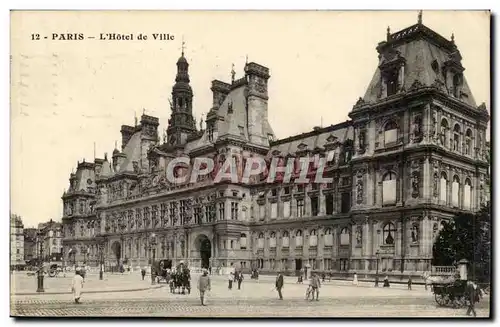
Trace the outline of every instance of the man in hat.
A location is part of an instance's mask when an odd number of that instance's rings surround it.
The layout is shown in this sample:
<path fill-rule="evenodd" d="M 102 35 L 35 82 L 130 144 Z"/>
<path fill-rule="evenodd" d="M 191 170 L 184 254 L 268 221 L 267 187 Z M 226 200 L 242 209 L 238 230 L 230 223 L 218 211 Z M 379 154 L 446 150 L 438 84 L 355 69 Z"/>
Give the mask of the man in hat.
<path fill-rule="evenodd" d="M 75 303 L 79 304 L 80 299 L 84 281 L 83 277 L 81 275 L 81 271 L 79 267 L 77 267 L 75 271 L 75 275 L 72 281 L 72 286 L 71 291 L 72 291 Z"/>
<path fill-rule="evenodd" d="M 198 281 L 198 289 L 200 293 L 200 298 L 202 307 L 203 306 L 205 306 L 204 299 L 205 293 L 206 291 L 210 291 L 211 287 L 211 283 L 210 278 L 208 275 L 208 271 L 204 268 L 202 271 L 202 277 L 201 275 Z"/>
<path fill-rule="evenodd" d="M 278 293 L 280 301 L 281 300 L 283 300 L 282 292 L 281 291 L 284 285 L 284 279 L 282 274 L 280 273 L 282 272 L 278 272 L 278 273 L 276 278 L 275 287 Z"/>

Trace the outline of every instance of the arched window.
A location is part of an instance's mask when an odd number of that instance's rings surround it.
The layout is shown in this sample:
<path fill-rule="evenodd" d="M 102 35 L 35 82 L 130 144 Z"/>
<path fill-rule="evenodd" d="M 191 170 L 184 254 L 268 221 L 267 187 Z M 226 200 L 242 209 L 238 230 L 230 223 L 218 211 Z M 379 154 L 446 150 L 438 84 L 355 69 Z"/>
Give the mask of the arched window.
<path fill-rule="evenodd" d="M 467 155 L 471 155 L 472 153 L 472 147 L 471 149 L 472 143 L 472 133 L 471 129 L 467 129 L 465 137 L 465 154 Z"/>
<path fill-rule="evenodd" d="M 331 228 L 327 228 L 324 233 L 324 245 L 327 246 L 333 246 L 333 235 L 332 230 Z"/>
<path fill-rule="evenodd" d="M 396 229 L 393 223 L 387 223 L 383 228 L 383 241 L 385 245 L 394 245 L 394 239 L 396 231 Z"/>
<path fill-rule="evenodd" d="M 397 142 L 398 130 L 397 124 L 393 121 L 392 120 L 388 122 L 387 122 L 384 128 L 384 143 L 385 145 L 389 145 L 393 144 Z"/>
<path fill-rule="evenodd" d="M 303 231 L 299 230 L 296 232 L 295 239 L 295 246 L 298 247 L 302 247 L 303 245 L 303 241 L 302 232 Z"/>
<path fill-rule="evenodd" d="M 289 246 L 289 233 L 286 231 L 284 231 L 282 237 L 282 247 L 288 248 Z"/>
<path fill-rule="evenodd" d="M 350 243 L 350 236 L 349 229 L 346 227 L 341 230 L 340 239 L 340 245 L 349 245 Z"/>
<path fill-rule="evenodd" d="M 309 246 L 314 247 L 316 247 L 318 242 L 317 233 L 318 232 L 314 229 L 312 230 L 311 231 L 309 237 Z"/>
<path fill-rule="evenodd" d="M 447 203 L 447 178 L 446 173 L 442 172 L 440 180 L 440 201 L 445 204 Z"/>
<path fill-rule="evenodd" d="M 392 172 L 389 172 L 384 175 L 383 179 L 382 188 L 383 203 L 384 205 L 391 204 L 395 204 L 396 202 L 396 193 L 397 185 L 396 174 Z"/>
<path fill-rule="evenodd" d="M 245 233 L 241 233 L 240 236 L 240 248 L 242 249 L 246 249 L 247 245 L 247 235 Z"/>
<path fill-rule="evenodd" d="M 453 131 L 453 151 L 459 151 L 460 149 L 460 130 L 461 132 L 460 126 L 459 124 L 455 124 Z"/>
<path fill-rule="evenodd" d="M 273 231 L 270 235 L 270 248 L 276 248 L 276 233 L 274 232 Z"/>
<path fill-rule="evenodd" d="M 230 242 L 230 249 L 234 249 L 234 242 L 232 239 Z"/>
<path fill-rule="evenodd" d="M 258 247 L 259 249 L 263 249 L 264 247 L 264 234 L 261 232 L 258 236 Z"/>
<path fill-rule="evenodd" d="M 444 147 L 448 147 L 448 136 L 447 138 L 449 128 L 447 120 L 443 118 L 441 122 L 441 128 L 440 139 L 441 143 Z"/>
<path fill-rule="evenodd" d="M 459 205 L 459 194 L 460 182 L 459 177 L 455 175 L 453 178 L 452 187 L 452 205 L 458 207 Z"/>
<path fill-rule="evenodd" d="M 471 208 L 471 198 L 472 200 L 471 193 L 471 183 L 470 179 L 467 178 L 465 181 L 464 186 L 464 196 L 463 203 L 464 209 L 466 209 L 470 210 Z"/>

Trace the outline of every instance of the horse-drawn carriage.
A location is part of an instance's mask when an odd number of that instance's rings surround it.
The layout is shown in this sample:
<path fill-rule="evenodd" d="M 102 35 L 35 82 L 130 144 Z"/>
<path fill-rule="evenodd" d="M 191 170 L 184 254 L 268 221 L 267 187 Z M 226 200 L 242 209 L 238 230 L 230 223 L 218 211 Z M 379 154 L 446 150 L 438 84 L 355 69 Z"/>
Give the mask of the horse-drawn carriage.
<path fill-rule="evenodd" d="M 190 280 L 191 282 L 190 270 L 181 262 L 171 274 L 170 287 L 170 291 L 173 293 L 186 294 L 186 289 L 189 295 L 190 294 L 191 288 Z"/>
<path fill-rule="evenodd" d="M 156 262 L 155 261 L 155 266 L 154 268 L 157 274 L 157 282 L 159 283 L 163 282 L 168 284 L 170 281 L 170 273 L 169 273 L 172 268 L 172 261 L 168 259 L 163 259 Z"/>
<path fill-rule="evenodd" d="M 468 303 L 469 300 L 466 273 L 462 272 L 455 266 L 448 266 L 444 267 L 433 267 L 432 271 L 432 275 L 427 278 L 431 283 L 435 298 L 436 303 L 440 306 L 444 306 L 458 308 L 465 307 Z"/>

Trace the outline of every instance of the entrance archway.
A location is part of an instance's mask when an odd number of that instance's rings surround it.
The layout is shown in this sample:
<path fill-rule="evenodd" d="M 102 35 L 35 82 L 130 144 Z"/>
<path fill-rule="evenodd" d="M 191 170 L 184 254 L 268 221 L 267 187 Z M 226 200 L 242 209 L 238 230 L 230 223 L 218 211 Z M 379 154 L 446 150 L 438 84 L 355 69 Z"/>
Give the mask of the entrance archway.
<path fill-rule="evenodd" d="M 117 265 L 119 265 L 121 257 L 121 246 L 120 242 L 116 241 L 112 243 L 112 251 L 117 261 Z"/>
<path fill-rule="evenodd" d="M 210 261 L 212 249 L 211 248 L 211 243 L 207 236 L 205 235 L 199 235 L 197 238 L 196 247 L 200 254 L 201 262 L 201 268 L 206 268 L 207 270 L 210 266 Z"/>

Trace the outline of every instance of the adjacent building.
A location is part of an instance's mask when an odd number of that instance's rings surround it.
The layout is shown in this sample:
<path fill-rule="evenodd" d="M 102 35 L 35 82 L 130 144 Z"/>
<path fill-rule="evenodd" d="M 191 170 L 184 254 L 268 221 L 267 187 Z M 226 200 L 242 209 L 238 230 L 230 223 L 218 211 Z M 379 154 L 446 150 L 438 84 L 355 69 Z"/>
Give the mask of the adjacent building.
<path fill-rule="evenodd" d="M 351 120 L 276 141 L 268 119 L 268 98 L 269 68 L 253 62 L 245 64 L 244 77 L 237 79 L 233 70 L 231 82 L 212 80 L 213 101 L 204 125 L 197 128 L 192 112 L 193 94 L 190 83 L 188 62 L 183 52 L 177 63 L 177 73 L 172 91 L 171 112 L 166 135 L 160 139 L 158 118 L 143 114 L 139 123 L 121 126 L 122 143 L 120 149 L 114 149 L 111 157 L 78 163 L 76 173 L 70 175 L 70 187 L 63 195 L 63 252 L 66 259 L 96 264 L 102 260 L 108 265 L 125 263 L 135 266 L 147 265 L 151 258 L 170 258 L 176 263 L 182 260 L 193 266 L 228 266 L 232 263 L 245 269 L 257 267 L 265 271 L 295 271 L 305 267 L 343 272 L 373 273 L 377 266 L 388 274 L 419 273 L 430 269 L 433 242 L 442 222 L 463 211 L 476 211 L 490 199 L 486 183 L 488 170 L 486 132 L 489 117 L 485 104 L 477 105 L 465 78 L 461 55 L 453 39 L 448 40 L 420 22 L 388 36 L 376 48 L 379 61 L 365 94 L 358 99 L 349 115 Z M 171 184 L 166 178 L 166 167 L 173 158 L 186 157 L 193 163 L 195 157 L 209 157 L 219 164 L 229 157 L 235 158 L 239 175 L 248 158 L 258 156 L 266 159 L 312 157 L 311 176 L 316 171 L 319 158 L 330 158 L 324 174 L 333 180 L 329 183 L 267 183 L 265 173 L 252 179 L 250 184 L 235 182 L 214 183 L 212 175 L 200 178 L 195 183 Z M 178 176 L 189 176 L 193 165 L 179 166 L 174 173 Z"/>
<path fill-rule="evenodd" d="M 23 235 L 24 226 L 21 217 L 15 214 L 10 213 L 10 264 L 11 270 L 16 270 L 21 269 L 25 266 L 24 253 L 24 233 Z"/>
<path fill-rule="evenodd" d="M 35 228 L 25 228 L 24 231 L 24 259 L 27 265 L 32 266 L 36 265 L 38 256 L 37 247 L 37 234 L 38 230 Z"/>
<path fill-rule="evenodd" d="M 38 224 L 38 241 L 42 240 L 43 248 L 42 248 L 44 260 L 49 262 L 52 261 L 62 261 L 62 242 L 63 238 L 62 227 L 62 223 L 58 222 L 54 222 L 52 219 L 48 222 Z"/>

